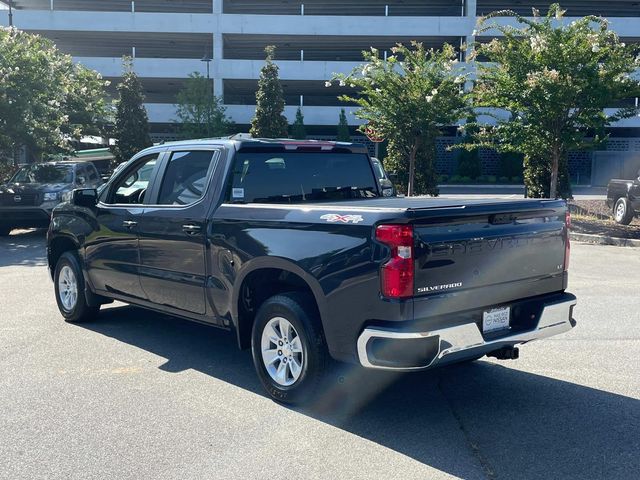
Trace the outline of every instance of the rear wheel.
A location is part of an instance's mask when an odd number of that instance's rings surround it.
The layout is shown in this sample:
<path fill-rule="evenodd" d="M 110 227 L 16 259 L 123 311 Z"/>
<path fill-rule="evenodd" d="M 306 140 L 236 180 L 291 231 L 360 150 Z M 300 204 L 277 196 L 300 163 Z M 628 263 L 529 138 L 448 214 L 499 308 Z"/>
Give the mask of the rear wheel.
<path fill-rule="evenodd" d="M 93 319 L 99 311 L 100 306 L 89 306 L 86 301 L 84 280 L 79 261 L 75 253 L 71 252 L 65 252 L 57 262 L 54 277 L 54 282 L 56 299 L 59 310 L 67 322 L 76 323 L 87 321 Z"/>
<path fill-rule="evenodd" d="M 634 213 L 633 209 L 630 206 L 629 201 L 625 198 L 621 198 L 616 201 L 613 211 L 614 219 L 618 224 L 629 225 L 633 219 Z"/>
<path fill-rule="evenodd" d="M 288 293 L 274 296 L 265 301 L 257 313 L 252 332 L 252 353 L 255 368 L 263 386 L 274 400 L 290 404 L 300 404 L 308 402 L 316 392 L 327 373 L 330 360 L 316 308 L 310 297 L 299 293 Z"/>

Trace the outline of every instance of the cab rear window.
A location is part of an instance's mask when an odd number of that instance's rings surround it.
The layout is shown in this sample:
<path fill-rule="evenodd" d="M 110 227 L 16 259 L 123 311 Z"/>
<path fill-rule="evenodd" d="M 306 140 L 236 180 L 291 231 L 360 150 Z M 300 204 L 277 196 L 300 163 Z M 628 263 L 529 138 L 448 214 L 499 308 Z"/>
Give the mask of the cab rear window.
<path fill-rule="evenodd" d="M 236 156 L 227 201 L 239 203 L 299 203 L 373 198 L 379 196 L 376 180 L 368 157 L 364 154 L 300 152 L 240 153 Z"/>

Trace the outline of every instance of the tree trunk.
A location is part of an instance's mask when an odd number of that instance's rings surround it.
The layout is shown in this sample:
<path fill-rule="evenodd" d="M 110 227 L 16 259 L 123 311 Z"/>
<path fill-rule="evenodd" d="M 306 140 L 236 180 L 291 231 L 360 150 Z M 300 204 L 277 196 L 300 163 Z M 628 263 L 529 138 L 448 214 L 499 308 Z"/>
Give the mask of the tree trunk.
<path fill-rule="evenodd" d="M 415 174 L 415 161 L 417 150 L 417 145 L 414 145 L 411 150 L 409 157 L 409 178 L 408 183 L 407 196 L 409 197 L 413 196 L 414 192 Z"/>
<path fill-rule="evenodd" d="M 549 197 L 554 199 L 557 198 L 558 177 L 559 167 L 560 153 L 558 148 L 554 146 L 552 153 L 552 158 L 551 177 Z"/>

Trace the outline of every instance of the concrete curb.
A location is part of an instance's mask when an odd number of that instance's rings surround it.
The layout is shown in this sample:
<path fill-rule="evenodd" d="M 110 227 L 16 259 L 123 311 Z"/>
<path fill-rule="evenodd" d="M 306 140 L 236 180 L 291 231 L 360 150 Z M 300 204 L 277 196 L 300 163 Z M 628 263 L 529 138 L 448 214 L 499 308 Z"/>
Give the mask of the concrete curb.
<path fill-rule="evenodd" d="M 524 185 L 520 184 L 439 184 L 438 187 L 440 189 L 467 189 L 471 190 L 476 189 L 493 189 L 497 190 L 504 189 L 510 189 L 519 190 L 524 193 Z"/>
<path fill-rule="evenodd" d="M 614 237 L 598 235 L 578 233 L 570 232 L 570 239 L 581 242 L 603 245 L 609 245 L 625 247 L 640 247 L 640 240 Z"/>

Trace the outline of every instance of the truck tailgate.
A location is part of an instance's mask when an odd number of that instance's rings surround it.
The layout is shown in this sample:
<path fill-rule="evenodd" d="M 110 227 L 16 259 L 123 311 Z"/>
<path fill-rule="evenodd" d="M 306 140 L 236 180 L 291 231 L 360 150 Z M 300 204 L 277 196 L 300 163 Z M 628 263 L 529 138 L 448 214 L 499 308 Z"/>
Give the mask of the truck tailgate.
<path fill-rule="evenodd" d="M 431 209 L 415 209 L 411 211 L 415 242 L 415 274 L 414 297 L 440 296 L 458 293 L 465 298 L 464 307 L 475 308 L 521 298 L 563 290 L 566 286 L 564 270 L 567 237 L 565 224 L 566 206 L 563 201 L 529 200 L 528 201 L 487 203 Z"/>

